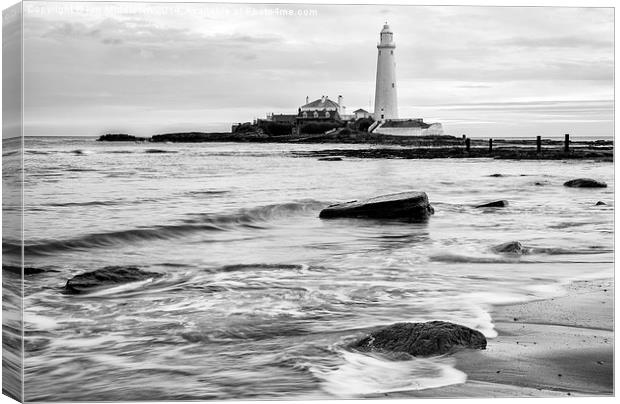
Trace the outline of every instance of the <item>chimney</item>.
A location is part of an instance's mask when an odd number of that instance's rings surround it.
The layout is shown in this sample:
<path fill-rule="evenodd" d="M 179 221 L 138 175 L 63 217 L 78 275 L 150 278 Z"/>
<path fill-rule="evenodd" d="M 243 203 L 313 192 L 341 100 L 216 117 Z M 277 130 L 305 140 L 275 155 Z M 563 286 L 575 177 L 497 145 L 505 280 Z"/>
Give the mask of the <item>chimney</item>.
<path fill-rule="evenodd" d="M 327 96 L 323 95 L 321 99 L 321 102 L 324 103 L 325 103 L 325 102 L 327 98 Z"/>
<path fill-rule="evenodd" d="M 343 97 L 344 96 L 340 95 L 338 97 L 338 103 L 342 108 Z"/>
<path fill-rule="evenodd" d="M 310 103 L 309 102 L 309 96 L 306 96 L 306 104 Z"/>

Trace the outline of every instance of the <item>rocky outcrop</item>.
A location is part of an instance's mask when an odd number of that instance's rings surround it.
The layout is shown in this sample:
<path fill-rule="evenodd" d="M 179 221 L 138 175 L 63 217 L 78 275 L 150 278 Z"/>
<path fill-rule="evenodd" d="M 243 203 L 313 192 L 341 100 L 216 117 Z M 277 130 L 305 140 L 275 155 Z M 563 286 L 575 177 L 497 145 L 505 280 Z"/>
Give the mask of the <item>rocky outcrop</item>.
<path fill-rule="evenodd" d="M 504 200 L 498 200 L 500 201 L 496 201 L 483 204 L 475 206 L 477 208 L 497 207 L 495 208 L 503 207 L 507 207 L 508 205 L 508 201 Z"/>
<path fill-rule="evenodd" d="M 607 205 L 606 203 L 602 201 L 599 201 L 595 204 L 596 206 Z"/>
<path fill-rule="evenodd" d="M 261 131 L 256 132 L 238 133 L 219 132 L 211 133 L 197 132 L 173 133 L 154 135 L 151 139 L 152 142 L 174 142 L 189 143 L 212 142 L 265 142 L 270 140 L 270 137 Z"/>
<path fill-rule="evenodd" d="M 476 330 L 456 324 L 442 321 L 432 321 L 424 323 L 397 323 L 377 331 L 354 343 L 350 347 L 360 351 L 405 352 L 414 356 L 425 356 L 440 355 L 464 348 L 475 349 L 486 349 L 486 339 L 483 334 Z"/>
<path fill-rule="evenodd" d="M 564 186 L 568 187 L 577 188 L 603 188 L 607 187 L 607 184 L 593 179 L 585 178 L 580 178 L 564 182 Z"/>
<path fill-rule="evenodd" d="M 126 134 L 108 134 L 100 136 L 97 140 L 100 141 L 147 141 L 147 139 L 142 137 L 138 137 Z"/>
<path fill-rule="evenodd" d="M 77 275 L 68 280 L 64 288 L 64 292 L 68 294 L 79 294 L 91 292 L 102 288 L 115 286 L 121 284 L 139 281 L 162 276 L 160 273 L 144 271 L 136 267 L 109 266 L 97 270 Z"/>
<path fill-rule="evenodd" d="M 332 205 L 321 211 L 319 217 L 324 219 L 333 218 L 342 218 L 346 217 L 353 218 L 398 219 L 405 219 L 417 221 L 422 221 L 427 219 L 435 212 L 430 204 L 426 193 L 422 192 L 405 192 L 381 196 L 360 201 L 354 201 Z"/>
<path fill-rule="evenodd" d="M 513 241 L 505 243 L 493 247 L 492 250 L 497 253 L 506 254 L 522 255 L 527 253 L 527 249 L 518 241 Z"/>

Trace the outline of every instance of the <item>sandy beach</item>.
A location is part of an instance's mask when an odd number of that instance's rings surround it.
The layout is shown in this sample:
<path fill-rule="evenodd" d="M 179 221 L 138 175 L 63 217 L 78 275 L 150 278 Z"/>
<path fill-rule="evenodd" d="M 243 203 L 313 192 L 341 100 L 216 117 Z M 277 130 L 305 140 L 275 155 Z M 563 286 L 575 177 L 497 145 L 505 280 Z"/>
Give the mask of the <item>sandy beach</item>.
<path fill-rule="evenodd" d="M 613 396 L 613 351 L 614 347 L 613 326 L 614 288 L 613 279 L 574 282 L 569 285 L 566 296 L 522 304 L 497 307 L 492 313 L 498 336 L 489 340 L 485 351 L 463 351 L 456 354 L 457 368 L 468 374 L 468 381 L 462 384 L 420 391 L 388 394 L 392 397 L 463 397 L 529 397 L 580 396 Z"/>

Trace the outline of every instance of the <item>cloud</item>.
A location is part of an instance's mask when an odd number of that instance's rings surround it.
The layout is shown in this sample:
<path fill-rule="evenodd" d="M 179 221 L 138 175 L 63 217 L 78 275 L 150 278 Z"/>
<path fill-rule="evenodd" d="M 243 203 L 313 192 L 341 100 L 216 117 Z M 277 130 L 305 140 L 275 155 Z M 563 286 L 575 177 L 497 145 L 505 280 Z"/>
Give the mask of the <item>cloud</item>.
<path fill-rule="evenodd" d="M 109 45 L 119 45 L 124 43 L 125 42 L 121 39 L 115 38 L 105 38 L 100 41 L 104 44 Z"/>
<path fill-rule="evenodd" d="M 499 46 L 526 48 L 588 48 L 609 50 L 613 48 L 613 37 L 605 38 L 593 38 L 577 36 L 558 36 L 554 37 L 515 37 L 499 40 L 494 43 Z"/>
<path fill-rule="evenodd" d="M 24 29 L 27 115 L 41 122 L 59 123 L 59 117 L 81 115 L 80 126 L 91 122 L 89 128 L 133 126 L 135 122 L 148 122 L 153 129 L 179 122 L 229 122 L 250 120 L 267 112 L 294 112 L 307 96 L 344 94 L 347 106 L 368 108 L 368 100 L 373 98 L 378 34 L 388 12 L 396 40 L 396 56 L 401 115 L 410 117 L 423 112 L 439 120 L 467 123 L 468 113 L 475 122 L 507 122 L 525 111 L 550 114 L 576 115 L 572 119 L 597 120 L 592 114 L 610 115 L 612 104 L 574 106 L 561 100 L 613 100 L 613 11 L 557 8 L 358 6 L 306 6 L 317 10 L 317 17 L 246 15 L 238 5 L 225 6 L 220 13 L 204 13 L 211 5 L 187 3 L 183 15 L 137 12 L 100 17 L 92 14 L 78 16 L 66 15 L 28 16 Z M 552 106 L 528 103 L 542 100 L 560 101 Z M 498 108 L 468 104 L 473 99 Z M 148 12 L 149 3 L 134 3 Z M 509 102 L 525 102 L 513 107 Z M 96 7 L 85 2 L 84 8 Z"/>

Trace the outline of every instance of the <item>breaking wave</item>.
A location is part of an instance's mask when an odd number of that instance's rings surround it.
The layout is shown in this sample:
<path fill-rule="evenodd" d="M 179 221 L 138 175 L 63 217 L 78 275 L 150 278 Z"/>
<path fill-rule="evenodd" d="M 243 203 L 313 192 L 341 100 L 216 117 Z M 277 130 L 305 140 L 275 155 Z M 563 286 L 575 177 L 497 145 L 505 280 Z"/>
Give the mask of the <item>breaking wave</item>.
<path fill-rule="evenodd" d="M 247 209 L 242 209 L 236 213 L 230 214 L 199 214 L 178 224 L 163 225 L 109 232 L 93 233 L 78 237 L 62 240 L 51 240 L 38 243 L 24 245 L 24 253 L 31 255 L 46 255 L 69 250 L 108 247 L 120 244 L 130 244 L 144 241 L 161 240 L 178 238 L 197 232 L 221 232 L 243 228 L 260 229 L 269 227 L 269 221 L 294 215 L 318 210 L 329 204 L 313 200 L 303 200 L 303 201 L 269 205 Z M 21 254 L 21 245 L 16 242 L 3 242 L 4 252 L 10 254 Z"/>
<path fill-rule="evenodd" d="M 349 398 L 403 391 L 421 390 L 463 383 L 467 380 L 467 375 L 454 367 L 454 358 L 436 358 L 428 359 L 411 357 L 407 360 L 391 360 L 379 354 L 364 354 L 343 350 L 340 353 L 343 363 L 334 367 L 311 367 L 310 371 L 322 381 L 322 388 L 328 393 L 337 397 Z"/>

